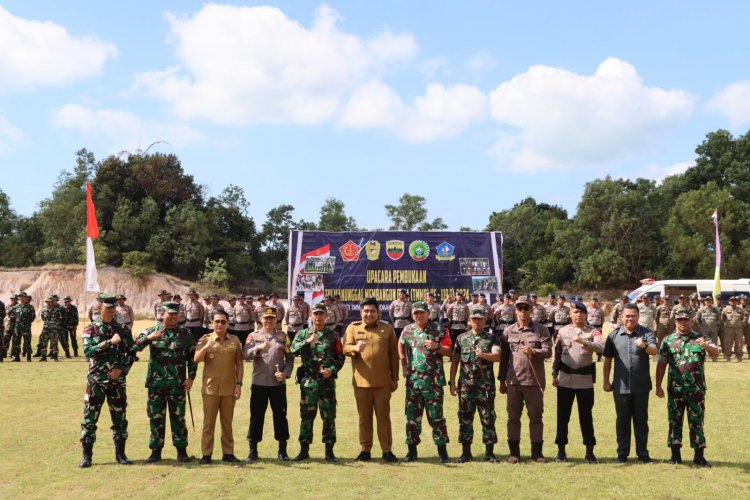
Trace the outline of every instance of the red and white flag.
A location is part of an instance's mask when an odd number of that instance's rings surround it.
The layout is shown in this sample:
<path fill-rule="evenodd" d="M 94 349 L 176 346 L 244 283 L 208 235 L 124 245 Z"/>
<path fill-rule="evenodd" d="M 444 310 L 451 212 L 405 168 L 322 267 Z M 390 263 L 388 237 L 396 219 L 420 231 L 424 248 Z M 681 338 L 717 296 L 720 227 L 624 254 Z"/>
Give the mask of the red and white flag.
<path fill-rule="evenodd" d="M 95 211 L 95 207 L 93 202 L 91 185 L 87 181 L 86 188 L 87 212 L 87 227 L 86 250 L 86 269 L 85 292 L 96 292 L 100 291 L 98 280 L 93 243 L 93 239 L 99 238 L 99 229 Z"/>

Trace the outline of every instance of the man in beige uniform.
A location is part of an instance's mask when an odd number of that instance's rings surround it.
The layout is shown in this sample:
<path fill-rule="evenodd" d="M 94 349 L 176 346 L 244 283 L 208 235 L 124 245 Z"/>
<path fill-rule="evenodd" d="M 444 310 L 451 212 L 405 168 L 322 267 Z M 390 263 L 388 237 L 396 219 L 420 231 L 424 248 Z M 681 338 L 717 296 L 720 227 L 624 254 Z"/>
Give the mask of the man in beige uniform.
<path fill-rule="evenodd" d="M 650 297 L 647 293 L 641 296 L 642 302 L 638 305 L 639 315 L 639 324 L 644 327 L 652 331 L 656 332 L 656 306 L 650 303 Z"/>
<path fill-rule="evenodd" d="M 392 452 L 392 433 L 390 417 L 390 405 L 391 393 L 397 389 L 399 368 L 398 341 L 392 327 L 386 323 L 379 320 L 380 310 L 376 298 L 366 298 L 360 305 L 362 320 L 351 323 L 347 328 L 345 336 L 344 355 L 352 358 L 354 392 L 359 416 L 359 437 L 361 448 L 357 461 L 370 461 L 373 441 L 373 410 L 377 418 L 377 431 L 384 461 L 394 463 L 397 459 Z"/>
<path fill-rule="evenodd" d="M 400 338 L 400 335 L 404 328 L 412 322 L 411 315 L 411 301 L 409 300 L 405 289 L 399 289 L 399 297 L 390 304 L 389 309 L 390 318 L 397 338 Z"/>
<path fill-rule="evenodd" d="M 279 300 L 279 296 L 276 292 L 272 292 L 269 296 L 270 300 L 270 306 L 274 308 L 276 311 L 277 330 L 282 330 L 282 326 L 285 315 L 285 309 L 283 305 Z"/>
<path fill-rule="evenodd" d="M 247 297 L 243 294 L 238 297 L 239 303 L 234 306 L 234 312 L 235 324 L 234 328 L 235 334 L 239 340 L 241 345 L 244 345 L 251 330 L 251 321 L 254 321 L 253 313 L 247 303 Z"/>
<path fill-rule="evenodd" d="M 300 295 L 295 295 L 292 299 L 292 305 L 287 310 L 285 320 L 287 324 L 287 333 L 290 343 L 293 341 L 298 332 L 307 327 L 308 319 L 305 308 L 300 305 L 302 301 Z"/>
<path fill-rule="evenodd" d="M 673 331 L 670 327 L 672 326 L 671 319 L 671 309 L 672 311 L 671 297 L 667 294 L 663 300 L 661 305 L 657 307 L 656 314 L 656 325 L 657 345 L 661 345 L 662 340 Z"/>
<path fill-rule="evenodd" d="M 159 299 L 153 305 L 153 309 L 155 320 L 158 322 L 163 322 L 163 317 L 164 309 L 162 305 L 163 302 L 171 300 L 172 294 L 165 290 L 161 290 L 158 295 Z"/>
<path fill-rule="evenodd" d="M 186 320 L 185 327 L 190 330 L 197 344 L 204 332 L 203 325 L 203 321 L 205 313 L 204 308 L 199 299 L 199 295 L 197 291 L 193 289 L 189 290 L 187 295 L 188 299 L 185 305 L 185 310 Z"/>
<path fill-rule="evenodd" d="M 133 309 L 129 305 L 125 304 L 127 298 L 121 294 L 116 297 L 117 302 L 115 318 L 116 321 L 121 324 L 128 329 L 132 334 L 132 329 L 133 323 L 135 319 L 135 315 Z"/>
<path fill-rule="evenodd" d="M 198 343 L 194 357 L 196 363 L 204 362 L 202 392 L 204 417 L 201 442 L 202 452 L 201 464 L 210 464 L 214 445 L 214 436 L 217 413 L 220 415 L 222 456 L 222 461 L 233 463 L 239 462 L 234 453 L 234 444 L 232 424 L 235 403 L 240 397 L 244 369 L 242 347 L 238 338 L 227 333 L 228 315 L 224 310 L 214 313 L 213 322 L 214 332 L 203 336 Z"/>
<path fill-rule="evenodd" d="M 722 347 L 725 361 L 730 361 L 732 352 L 732 348 L 734 345 L 734 353 L 738 362 L 742 362 L 743 325 L 745 322 L 745 312 L 737 305 L 738 299 L 735 295 L 729 298 L 729 305 L 724 308 L 722 312 L 722 320 L 724 336 Z"/>

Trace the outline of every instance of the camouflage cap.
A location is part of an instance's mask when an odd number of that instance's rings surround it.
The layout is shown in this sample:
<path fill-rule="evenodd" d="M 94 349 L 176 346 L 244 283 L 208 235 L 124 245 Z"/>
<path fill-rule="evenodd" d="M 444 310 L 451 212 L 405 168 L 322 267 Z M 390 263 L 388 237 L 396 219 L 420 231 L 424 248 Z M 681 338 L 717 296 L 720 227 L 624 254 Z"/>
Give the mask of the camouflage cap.
<path fill-rule="evenodd" d="M 486 319 L 486 313 L 484 309 L 482 308 L 474 308 L 470 310 L 470 318 L 473 319 Z"/>
<path fill-rule="evenodd" d="M 52 296 L 48 296 L 45 300 L 45 302 L 54 302 L 56 299 Z"/>
<path fill-rule="evenodd" d="M 70 301 L 72 300 L 71 296 L 65 296 L 63 300 L 66 301 Z"/>
<path fill-rule="evenodd" d="M 21 291 L 18 295 L 19 299 L 21 297 L 24 297 L 29 298 L 30 296 L 24 290 L 22 293 Z"/>
<path fill-rule="evenodd" d="M 427 310 L 427 306 L 426 302 L 422 301 L 417 301 L 411 304 L 412 312 L 416 312 L 419 311 L 424 312 Z"/>
<path fill-rule="evenodd" d="M 690 319 L 691 315 L 689 311 L 683 308 L 679 308 L 675 310 L 674 316 L 676 320 L 683 319 Z"/>
<path fill-rule="evenodd" d="M 314 304 L 311 308 L 311 311 L 313 314 L 318 313 L 327 313 L 327 308 L 324 303 L 318 303 Z"/>
<path fill-rule="evenodd" d="M 102 294 L 97 295 L 97 300 L 105 307 L 109 308 L 116 307 L 116 295 Z"/>
<path fill-rule="evenodd" d="M 164 290 L 162 290 L 156 295 L 160 297 L 164 296 L 168 296 L 171 295 L 168 291 Z"/>
<path fill-rule="evenodd" d="M 58 301 L 59 299 L 59 295 L 56 294 L 52 294 L 51 297 L 52 297 L 54 301 Z"/>
<path fill-rule="evenodd" d="M 276 317 L 276 309 L 272 307 L 269 307 L 264 309 L 262 314 L 262 318 L 271 317 Z"/>
<path fill-rule="evenodd" d="M 172 313 L 179 313 L 180 308 L 180 304 L 172 301 L 164 301 L 166 302 L 162 302 L 162 306 L 165 312 Z"/>
<path fill-rule="evenodd" d="M 18 298 L 18 294 L 12 294 L 10 297 L 11 300 L 17 300 Z"/>

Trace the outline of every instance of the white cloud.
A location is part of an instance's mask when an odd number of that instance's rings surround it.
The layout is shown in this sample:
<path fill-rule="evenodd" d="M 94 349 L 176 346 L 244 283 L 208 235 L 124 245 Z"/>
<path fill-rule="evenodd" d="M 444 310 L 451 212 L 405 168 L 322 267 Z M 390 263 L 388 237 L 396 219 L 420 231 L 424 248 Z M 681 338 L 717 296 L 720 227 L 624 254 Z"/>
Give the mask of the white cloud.
<path fill-rule="evenodd" d="M 236 126 L 254 123 L 285 123 L 314 124 L 330 120 L 339 112 L 341 100 L 357 87 L 391 67 L 412 59 L 417 54 L 417 47 L 412 35 L 384 32 L 367 39 L 340 31 L 336 25 L 340 17 L 336 11 L 325 5 L 317 9 L 311 27 L 307 28 L 289 18 L 280 9 L 269 7 L 241 7 L 225 5 L 207 4 L 194 15 L 184 18 L 168 15 L 179 66 L 137 75 L 135 88 L 144 88 L 152 95 L 170 103 L 176 113 L 183 118 L 204 118 L 219 124 Z"/>
<path fill-rule="evenodd" d="M 117 55 L 117 49 L 113 44 L 90 37 L 74 37 L 67 32 L 64 27 L 48 21 L 29 20 L 17 17 L 0 6 L 0 91 L 30 85 L 56 85 L 68 83 L 100 74 L 106 60 Z"/>
<path fill-rule="evenodd" d="M 489 151 L 502 166 L 517 171 L 530 171 L 562 169 L 611 161 L 651 149 L 659 144 L 664 133 L 689 117 L 694 107 L 694 97 L 681 90 L 668 90 L 645 86 L 633 66 L 616 58 L 610 57 L 601 63 L 593 76 L 581 75 L 562 69 L 538 65 L 495 88 L 490 95 L 491 114 L 498 122 L 517 128 L 518 132 L 505 132 Z"/>
<path fill-rule="evenodd" d="M 636 175 L 632 177 L 634 179 L 638 177 L 653 179 L 660 183 L 667 177 L 684 173 L 689 168 L 696 164 L 692 161 L 684 161 L 666 165 L 662 165 L 657 163 L 649 164 Z"/>
<path fill-rule="evenodd" d="M 75 104 L 67 104 L 55 111 L 52 118 L 52 122 L 55 127 L 66 130 L 77 131 L 85 137 L 100 141 L 112 152 L 126 151 L 134 151 L 140 148 L 144 148 L 156 141 L 164 141 L 175 147 L 183 147 L 192 145 L 199 141 L 203 140 L 203 134 L 188 126 L 168 124 L 150 120 L 143 120 L 135 114 L 128 111 L 113 109 L 95 109 Z"/>
<path fill-rule="evenodd" d="M 424 60 L 419 64 L 418 69 L 420 73 L 424 74 L 427 79 L 432 80 L 437 76 L 446 73 L 447 62 L 445 58 L 439 57 L 435 57 L 433 58 L 429 58 Z"/>
<path fill-rule="evenodd" d="M 732 128 L 738 128 L 747 125 L 750 121 L 750 81 L 738 81 L 730 84 L 724 87 L 708 100 L 705 106 L 706 110 L 720 114 L 726 118 Z"/>
<path fill-rule="evenodd" d="M 486 70 L 494 68 L 496 64 L 495 60 L 488 53 L 484 52 L 479 52 L 468 59 L 467 65 L 468 69 L 473 73 L 478 74 Z"/>
<path fill-rule="evenodd" d="M 381 128 L 391 131 L 407 142 L 420 143 L 456 135 L 473 122 L 483 119 L 487 113 L 488 103 L 487 96 L 475 87 L 464 85 L 443 86 L 435 83 L 428 85 L 424 95 L 416 97 L 411 105 L 406 105 L 392 88 L 379 81 L 370 81 L 355 91 L 343 110 L 341 116 L 341 123 L 346 126 L 357 128 Z"/>
<path fill-rule="evenodd" d="M 0 115 L 0 154 L 5 154 L 17 148 L 21 144 L 25 137 L 24 133 L 21 129 L 16 127 L 5 118 L 4 116 Z"/>

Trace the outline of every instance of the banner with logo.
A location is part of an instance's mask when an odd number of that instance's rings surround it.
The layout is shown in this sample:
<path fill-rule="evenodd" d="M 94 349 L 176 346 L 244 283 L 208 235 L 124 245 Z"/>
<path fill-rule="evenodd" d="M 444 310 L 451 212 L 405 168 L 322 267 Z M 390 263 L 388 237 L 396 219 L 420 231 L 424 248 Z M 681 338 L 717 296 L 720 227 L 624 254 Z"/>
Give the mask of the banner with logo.
<path fill-rule="evenodd" d="M 350 310 L 349 321 L 359 319 L 359 302 L 367 297 L 375 297 L 384 311 L 397 296 L 400 289 L 405 289 L 412 301 L 421 300 L 428 291 L 435 295 L 436 301 L 441 302 L 450 294 L 460 291 L 465 293 L 467 301 L 471 292 L 483 293 L 491 304 L 498 293 L 502 293 L 502 247 L 503 237 L 501 232 L 402 232 L 398 231 L 352 232 L 291 231 L 289 246 L 289 297 L 301 291 L 305 294 L 305 301 L 311 304 L 323 301 L 325 296 L 338 294 Z"/>

